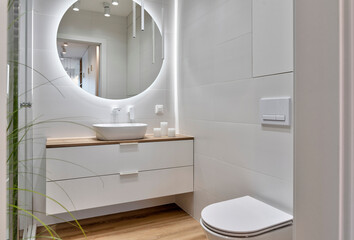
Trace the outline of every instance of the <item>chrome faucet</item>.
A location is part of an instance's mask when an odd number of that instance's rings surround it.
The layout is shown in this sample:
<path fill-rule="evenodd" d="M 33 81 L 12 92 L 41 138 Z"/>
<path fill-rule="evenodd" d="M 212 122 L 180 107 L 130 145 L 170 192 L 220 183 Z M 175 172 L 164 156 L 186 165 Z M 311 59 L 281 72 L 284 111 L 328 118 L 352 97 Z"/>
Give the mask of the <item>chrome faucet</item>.
<path fill-rule="evenodd" d="M 122 108 L 115 106 L 113 107 L 112 108 L 111 115 L 112 119 L 112 123 L 117 123 L 119 120 L 119 113 L 121 112 Z"/>

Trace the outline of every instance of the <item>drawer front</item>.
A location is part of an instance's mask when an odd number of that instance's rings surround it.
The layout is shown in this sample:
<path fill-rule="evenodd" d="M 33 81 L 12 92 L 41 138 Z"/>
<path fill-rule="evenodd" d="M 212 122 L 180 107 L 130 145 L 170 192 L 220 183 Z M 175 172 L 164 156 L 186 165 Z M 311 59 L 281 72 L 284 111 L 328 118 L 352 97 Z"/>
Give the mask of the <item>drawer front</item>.
<path fill-rule="evenodd" d="M 62 204 L 70 211 L 81 210 L 118 204 L 178 194 L 185 193 L 193 191 L 193 166 L 188 167 L 184 167 L 160 170 L 141 172 L 137 174 L 127 175 L 115 175 L 99 177 L 94 177 L 46 183 L 47 195 Z M 56 203 L 49 199 L 46 199 L 46 211 L 48 215 L 64 213 L 67 212 Z"/>
<path fill-rule="evenodd" d="M 193 165 L 193 140 L 186 140 L 184 141 L 156 142 L 149 143 L 109 145 L 61 148 L 48 148 L 46 151 L 47 162 L 46 160 L 47 181 L 64 180 L 85 177 L 102 176 L 124 172 L 154 170 L 175 167 L 189 166 Z"/>

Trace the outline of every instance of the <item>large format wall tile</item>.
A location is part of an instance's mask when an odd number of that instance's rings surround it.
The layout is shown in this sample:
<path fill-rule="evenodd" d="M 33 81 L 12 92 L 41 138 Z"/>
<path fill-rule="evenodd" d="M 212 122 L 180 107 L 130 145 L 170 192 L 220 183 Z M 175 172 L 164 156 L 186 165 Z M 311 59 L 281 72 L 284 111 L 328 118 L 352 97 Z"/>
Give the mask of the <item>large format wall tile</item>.
<path fill-rule="evenodd" d="M 252 1 L 231 0 L 218 2 L 217 6 L 209 1 L 181 0 L 181 40 L 182 46 L 180 72 L 181 87 L 180 102 L 181 130 L 185 133 L 195 136 L 195 194 L 180 195 L 175 199 L 178 204 L 197 219 L 199 219 L 201 210 L 208 204 L 246 195 L 251 195 L 272 205 L 291 213 L 293 202 L 293 127 L 284 127 L 264 126 L 260 125 L 259 106 L 260 99 L 266 97 L 293 97 L 293 82 L 292 63 L 283 60 L 281 56 L 276 56 L 277 52 L 269 49 L 264 53 L 254 48 L 254 37 L 264 38 L 252 30 Z M 273 8 L 255 9 L 254 3 L 253 12 L 257 10 L 257 27 L 262 24 L 267 28 L 270 21 L 279 21 L 279 16 L 288 12 L 276 13 L 268 18 L 267 14 L 272 14 Z M 292 47 L 266 29 L 261 32 L 266 35 L 261 47 L 269 48 L 268 44 L 274 37 L 287 51 L 292 53 Z M 258 75 L 270 75 L 253 77 L 258 65 L 268 70 Z M 260 14 L 267 19 L 260 23 Z M 286 21 L 275 25 L 290 24 Z M 292 67 L 284 70 L 284 64 Z M 275 55 L 264 55 L 268 51 Z M 276 0 L 269 0 L 270 4 Z M 266 1 L 260 0 L 257 4 Z M 287 5 L 290 0 L 285 0 Z"/>
<path fill-rule="evenodd" d="M 253 0 L 253 76 L 261 76 L 293 71 L 293 0 Z"/>
<path fill-rule="evenodd" d="M 287 96 L 292 97 L 293 80 L 293 76 L 292 72 L 287 74 L 283 74 L 270 76 L 259 78 L 241 80 L 220 84 L 214 86 L 214 92 L 213 111 L 216 119 L 214 120 L 224 122 L 245 123 L 260 124 L 259 107 L 259 102 L 262 97 L 272 97 Z"/>

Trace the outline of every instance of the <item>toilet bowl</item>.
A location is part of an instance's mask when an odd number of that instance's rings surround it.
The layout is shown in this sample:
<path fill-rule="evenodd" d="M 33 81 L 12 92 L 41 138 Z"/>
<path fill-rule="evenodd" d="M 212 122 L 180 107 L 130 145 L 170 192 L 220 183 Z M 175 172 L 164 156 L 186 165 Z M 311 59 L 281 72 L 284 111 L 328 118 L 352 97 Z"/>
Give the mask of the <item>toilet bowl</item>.
<path fill-rule="evenodd" d="M 292 224 L 293 216 L 249 196 L 242 197 L 209 205 L 202 210 L 200 222 L 209 240 L 239 239 L 256 240 L 292 240 Z"/>

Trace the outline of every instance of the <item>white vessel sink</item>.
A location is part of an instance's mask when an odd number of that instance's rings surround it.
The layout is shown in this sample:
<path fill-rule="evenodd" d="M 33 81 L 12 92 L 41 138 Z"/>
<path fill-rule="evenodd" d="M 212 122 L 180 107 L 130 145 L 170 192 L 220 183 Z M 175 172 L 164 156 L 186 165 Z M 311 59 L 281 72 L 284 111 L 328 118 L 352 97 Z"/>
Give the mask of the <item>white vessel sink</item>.
<path fill-rule="evenodd" d="M 148 125 L 143 123 L 112 123 L 110 124 L 94 124 L 93 126 L 96 132 L 96 136 L 98 140 L 102 140 L 106 141 L 113 140 L 124 140 L 139 139 L 144 138 L 145 134 L 146 134 L 147 128 Z"/>

